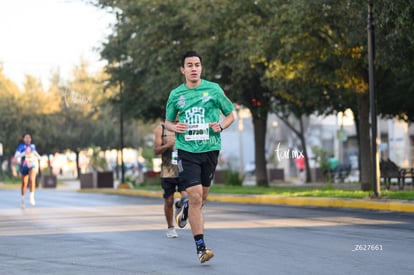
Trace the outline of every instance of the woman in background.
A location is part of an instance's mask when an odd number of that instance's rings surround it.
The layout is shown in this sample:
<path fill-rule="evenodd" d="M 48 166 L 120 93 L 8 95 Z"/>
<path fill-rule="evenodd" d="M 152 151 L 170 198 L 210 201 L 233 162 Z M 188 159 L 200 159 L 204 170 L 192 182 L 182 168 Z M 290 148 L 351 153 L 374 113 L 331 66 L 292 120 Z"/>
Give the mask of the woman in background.
<path fill-rule="evenodd" d="M 30 182 L 29 188 L 30 190 L 30 204 L 35 206 L 35 200 L 34 195 L 36 184 L 36 178 L 38 170 L 38 164 L 41 156 L 37 153 L 35 145 L 31 143 L 32 139 L 30 134 L 26 134 L 23 138 L 23 144 L 19 144 L 16 150 L 15 157 L 20 159 L 20 172 L 22 181 L 21 190 L 21 208 L 24 209 L 25 207 L 25 195 L 28 183 Z"/>

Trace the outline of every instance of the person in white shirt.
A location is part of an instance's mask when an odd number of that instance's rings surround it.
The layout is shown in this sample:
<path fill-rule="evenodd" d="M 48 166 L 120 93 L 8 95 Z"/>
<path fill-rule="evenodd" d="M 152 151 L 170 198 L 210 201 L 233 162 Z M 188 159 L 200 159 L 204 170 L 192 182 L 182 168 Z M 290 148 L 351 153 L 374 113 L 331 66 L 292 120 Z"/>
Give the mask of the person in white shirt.
<path fill-rule="evenodd" d="M 40 157 L 36 150 L 35 144 L 31 143 L 32 139 L 30 134 L 26 134 L 23 138 L 24 143 L 18 145 L 15 153 L 15 157 L 20 159 L 20 172 L 22 181 L 21 190 L 21 208 L 24 209 L 25 207 L 25 195 L 28 183 L 30 183 L 29 187 L 30 191 L 30 204 L 34 206 L 35 202 L 34 194 L 36 186 L 36 178 L 38 170 Z"/>

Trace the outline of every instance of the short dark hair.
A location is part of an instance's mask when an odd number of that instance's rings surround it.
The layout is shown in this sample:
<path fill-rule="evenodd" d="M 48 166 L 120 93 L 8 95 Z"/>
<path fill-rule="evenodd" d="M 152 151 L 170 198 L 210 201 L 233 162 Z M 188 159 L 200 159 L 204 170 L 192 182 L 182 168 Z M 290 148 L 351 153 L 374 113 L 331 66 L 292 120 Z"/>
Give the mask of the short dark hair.
<path fill-rule="evenodd" d="M 197 57 L 201 60 L 199 61 L 202 62 L 202 59 L 200 55 L 195 51 L 189 51 L 185 52 L 182 56 L 181 61 L 181 66 L 184 67 L 185 63 L 185 59 L 189 57 Z"/>

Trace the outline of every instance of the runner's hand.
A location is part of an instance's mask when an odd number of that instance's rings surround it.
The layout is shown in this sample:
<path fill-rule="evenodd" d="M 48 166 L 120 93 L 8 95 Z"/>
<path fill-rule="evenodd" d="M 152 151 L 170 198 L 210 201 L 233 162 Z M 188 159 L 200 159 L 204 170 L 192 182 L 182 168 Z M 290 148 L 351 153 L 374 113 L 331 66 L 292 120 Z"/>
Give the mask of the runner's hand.
<path fill-rule="evenodd" d="M 216 133 L 217 133 L 221 132 L 221 128 L 219 123 L 215 122 L 211 123 L 210 122 L 209 127 Z"/>
<path fill-rule="evenodd" d="M 187 123 L 179 122 L 175 124 L 175 132 L 179 133 L 183 133 L 187 131 L 188 127 L 188 124 Z"/>

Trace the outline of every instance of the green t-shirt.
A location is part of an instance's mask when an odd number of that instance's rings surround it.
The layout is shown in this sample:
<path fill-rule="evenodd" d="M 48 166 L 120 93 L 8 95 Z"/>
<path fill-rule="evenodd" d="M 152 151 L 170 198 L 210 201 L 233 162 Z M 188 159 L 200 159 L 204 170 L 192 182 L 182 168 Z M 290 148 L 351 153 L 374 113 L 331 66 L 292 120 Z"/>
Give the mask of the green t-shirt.
<path fill-rule="evenodd" d="M 224 92 L 218 84 L 203 79 L 198 87 L 194 88 L 188 88 L 183 84 L 172 90 L 167 101 L 166 114 L 166 119 L 170 121 L 175 121 L 178 113 L 179 115 L 178 120 L 189 124 L 189 130 L 185 133 L 176 133 L 176 148 L 182 150 L 194 153 L 199 153 L 218 150 L 221 150 L 221 142 L 220 133 L 215 133 L 207 124 L 214 122 L 220 122 L 220 113 L 227 115 L 231 113 L 234 109 L 232 102 L 225 96 Z"/>

